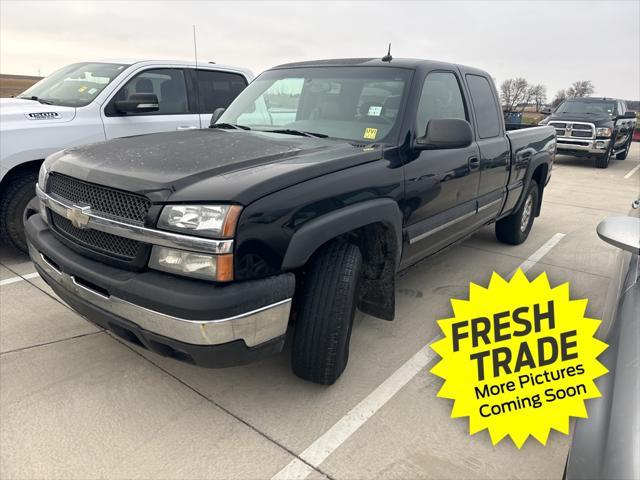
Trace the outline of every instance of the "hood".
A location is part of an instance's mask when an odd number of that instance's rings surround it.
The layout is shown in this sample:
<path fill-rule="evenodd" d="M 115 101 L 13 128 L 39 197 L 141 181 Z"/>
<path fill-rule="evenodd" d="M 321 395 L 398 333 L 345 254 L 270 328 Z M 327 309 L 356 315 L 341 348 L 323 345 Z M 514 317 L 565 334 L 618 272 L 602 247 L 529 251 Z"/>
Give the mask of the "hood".
<path fill-rule="evenodd" d="M 75 116 L 76 112 L 76 108 L 72 107 L 43 104 L 37 101 L 17 98 L 2 98 L 0 101 L 0 117 L 3 124 L 19 122 L 30 122 L 34 126 L 43 122 L 52 123 L 62 123 L 71 121 Z"/>
<path fill-rule="evenodd" d="M 552 121 L 581 122 L 593 123 L 597 126 L 603 126 L 607 124 L 611 124 L 615 123 L 615 119 L 606 114 L 599 115 L 589 114 L 580 114 L 571 113 L 567 114 L 554 114 L 550 116 L 545 119 L 547 122 Z"/>
<path fill-rule="evenodd" d="M 199 130 L 154 134 L 122 138 L 96 144 L 69 149 L 46 159 L 50 171 L 62 173 L 85 181 L 146 195 L 154 202 L 209 202 L 213 201 L 236 202 L 245 205 L 265 195 L 315 177 L 381 158 L 381 147 L 357 146 L 344 141 L 259 132 L 235 130 L 203 129 Z"/>

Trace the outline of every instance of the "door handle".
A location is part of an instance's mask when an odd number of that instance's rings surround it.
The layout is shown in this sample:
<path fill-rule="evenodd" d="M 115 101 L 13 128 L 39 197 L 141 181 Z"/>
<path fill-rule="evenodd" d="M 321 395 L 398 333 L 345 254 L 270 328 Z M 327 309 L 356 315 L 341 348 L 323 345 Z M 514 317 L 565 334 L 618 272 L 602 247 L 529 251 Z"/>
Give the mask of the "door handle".
<path fill-rule="evenodd" d="M 468 162 L 469 168 L 470 171 L 474 171 L 479 169 L 480 167 L 480 161 L 478 157 L 473 156 L 469 158 Z"/>
<path fill-rule="evenodd" d="M 185 125 L 183 126 L 179 126 L 175 129 L 179 131 L 186 130 L 192 130 L 200 128 L 196 126 Z"/>

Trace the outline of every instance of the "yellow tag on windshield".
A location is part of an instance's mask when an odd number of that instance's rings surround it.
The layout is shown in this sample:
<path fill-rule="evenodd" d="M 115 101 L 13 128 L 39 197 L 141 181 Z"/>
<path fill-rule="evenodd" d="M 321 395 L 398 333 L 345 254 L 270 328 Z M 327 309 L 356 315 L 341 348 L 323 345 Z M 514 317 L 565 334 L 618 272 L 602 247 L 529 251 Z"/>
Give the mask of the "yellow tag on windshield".
<path fill-rule="evenodd" d="M 363 137 L 364 139 L 375 140 L 377 135 L 378 129 L 376 128 L 366 128 Z"/>

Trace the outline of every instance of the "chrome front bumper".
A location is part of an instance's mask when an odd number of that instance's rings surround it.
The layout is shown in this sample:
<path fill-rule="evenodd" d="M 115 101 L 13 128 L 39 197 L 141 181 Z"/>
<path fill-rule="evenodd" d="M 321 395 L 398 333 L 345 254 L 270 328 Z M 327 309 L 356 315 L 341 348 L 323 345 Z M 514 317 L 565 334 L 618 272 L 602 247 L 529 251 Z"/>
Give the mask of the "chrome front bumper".
<path fill-rule="evenodd" d="M 69 293 L 98 308 L 131 322 L 144 330 L 175 340 L 189 344 L 206 346 L 218 345 L 243 339 L 247 347 L 253 347 L 285 335 L 288 323 L 291 306 L 291 298 L 287 299 L 231 317 L 206 320 L 189 320 L 168 315 L 139 306 L 112 295 L 105 295 L 82 283 L 79 279 L 62 271 L 46 259 L 44 255 L 30 244 L 29 249 L 32 261 L 54 282 Z"/>
<path fill-rule="evenodd" d="M 567 150 L 587 152 L 597 154 L 606 152 L 609 147 L 610 139 L 584 139 L 564 137 L 556 137 L 557 146 L 557 150 Z"/>

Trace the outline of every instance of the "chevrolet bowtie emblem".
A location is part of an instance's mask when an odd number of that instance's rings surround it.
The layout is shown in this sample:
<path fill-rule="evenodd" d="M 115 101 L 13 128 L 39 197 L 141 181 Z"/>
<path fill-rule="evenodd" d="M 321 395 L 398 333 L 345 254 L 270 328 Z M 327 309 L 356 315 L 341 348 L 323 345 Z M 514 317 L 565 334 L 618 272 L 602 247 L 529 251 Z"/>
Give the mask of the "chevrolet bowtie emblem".
<path fill-rule="evenodd" d="M 90 213 L 90 206 L 86 206 L 82 207 L 73 205 L 75 206 L 69 208 L 66 212 L 66 218 L 71 221 L 72 225 L 77 228 L 82 229 L 86 228 L 90 218 L 88 214 Z"/>

